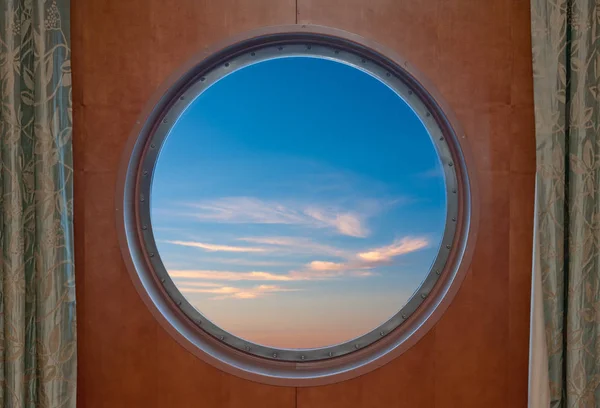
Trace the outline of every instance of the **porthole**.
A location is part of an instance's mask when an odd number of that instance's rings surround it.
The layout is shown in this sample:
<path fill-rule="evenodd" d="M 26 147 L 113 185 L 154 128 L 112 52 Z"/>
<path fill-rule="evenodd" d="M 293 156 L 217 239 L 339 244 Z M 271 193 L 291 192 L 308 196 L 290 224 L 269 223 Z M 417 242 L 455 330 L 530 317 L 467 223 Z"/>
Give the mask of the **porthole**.
<path fill-rule="evenodd" d="M 183 345 L 199 357 L 234 374 L 268 383 L 300 385 L 337 381 L 369 371 L 409 348 L 434 324 L 452 298 L 466 270 L 475 227 L 474 192 L 463 135 L 449 111 L 406 63 L 385 49 L 342 31 L 319 27 L 297 26 L 265 29 L 234 40 L 198 57 L 171 79 L 149 105 L 136 126 L 124 156 L 117 202 L 123 254 L 139 293 L 166 329 Z"/>

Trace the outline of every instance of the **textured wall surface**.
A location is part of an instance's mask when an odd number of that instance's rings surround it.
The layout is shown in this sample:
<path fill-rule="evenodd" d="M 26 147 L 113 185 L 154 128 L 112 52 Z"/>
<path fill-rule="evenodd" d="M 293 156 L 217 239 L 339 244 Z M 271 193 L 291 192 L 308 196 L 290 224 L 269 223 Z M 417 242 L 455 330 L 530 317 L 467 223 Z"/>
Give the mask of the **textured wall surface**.
<path fill-rule="evenodd" d="M 455 407 L 526 407 L 531 241 L 532 236 L 535 151 L 532 93 L 529 2 L 517 0 L 262 0 L 72 0 L 72 35 L 74 88 L 75 211 L 79 349 L 79 401 L 82 407 L 214 407 L 341 408 L 398 406 L 446 408 Z M 231 35 L 266 25 L 291 24 L 297 21 L 346 29 L 384 44 L 405 56 L 431 80 L 454 110 L 465 129 L 474 156 L 480 196 L 480 230 L 471 268 L 456 298 L 441 320 L 417 345 L 391 363 L 367 375 L 336 385 L 300 389 L 259 385 L 221 372 L 188 353 L 162 329 L 142 302 L 130 280 L 120 253 L 115 225 L 114 199 L 121 149 L 147 99 L 174 69 L 201 49 Z"/>

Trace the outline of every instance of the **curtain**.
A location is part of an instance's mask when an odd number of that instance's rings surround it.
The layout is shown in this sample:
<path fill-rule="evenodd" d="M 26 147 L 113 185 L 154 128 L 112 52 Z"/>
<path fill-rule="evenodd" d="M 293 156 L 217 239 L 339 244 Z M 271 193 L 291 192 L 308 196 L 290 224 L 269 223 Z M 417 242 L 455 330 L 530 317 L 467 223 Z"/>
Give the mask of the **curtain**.
<path fill-rule="evenodd" d="M 600 138 L 599 134 L 600 112 L 600 55 L 598 51 L 600 34 L 600 0 L 531 0 L 532 39 L 537 147 L 537 245 L 539 252 L 535 266 L 541 271 L 537 289 L 542 296 L 544 334 L 547 350 L 547 371 L 549 379 L 550 407 L 600 407 L 600 213 Z M 544 347 L 533 338 L 532 349 Z"/>
<path fill-rule="evenodd" d="M 69 0 L 0 0 L 0 283 L 0 406 L 8 408 L 37 407 L 76 407 L 76 331 L 72 218 L 73 210 L 72 187 L 73 177 L 71 144 L 72 126 L 69 6 Z"/>

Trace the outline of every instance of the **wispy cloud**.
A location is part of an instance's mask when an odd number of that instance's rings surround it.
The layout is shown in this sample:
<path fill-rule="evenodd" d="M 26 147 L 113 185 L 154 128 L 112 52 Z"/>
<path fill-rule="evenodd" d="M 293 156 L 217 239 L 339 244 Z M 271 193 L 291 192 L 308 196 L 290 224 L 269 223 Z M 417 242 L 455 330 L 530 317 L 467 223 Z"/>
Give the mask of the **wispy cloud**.
<path fill-rule="evenodd" d="M 407 237 L 397 241 L 390 245 L 374 249 L 364 252 L 360 252 L 345 262 L 313 261 L 306 265 L 307 270 L 318 272 L 329 272 L 362 271 L 365 273 L 378 266 L 392 262 L 393 258 L 402 255 L 420 250 L 429 246 L 429 240 L 424 238 Z"/>
<path fill-rule="evenodd" d="M 337 270 L 331 269 L 317 269 L 305 268 L 301 270 L 293 270 L 283 274 L 277 274 L 269 272 L 258 271 L 244 272 L 209 270 L 172 270 L 168 271 L 169 275 L 175 280 L 198 280 L 221 281 L 263 281 L 284 282 L 297 281 L 320 280 L 326 280 L 343 277 L 363 277 L 375 275 L 367 270 L 348 270 L 344 267 Z"/>
<path fill-rule="evenodd" d="M 203 258 L 203 261 L 229 265 L 252 266 L 274 266 L 272 267 L 281 266 L 289 266 L 294 265 L 294 263 L 288 262 L 278 261 L 256 260 L 249 259 L 227 258 L 210 257 L 206 258 Z"/>
<path fill-rule="evenodd" d="M 265 248 L 249 247 L 232 246 L 226 245 L 221 245 L 206 243 L 191 241 L 165 241 L 165 242 L 176 245 L 182 246 L 193 247 L 203 249 L 212 252 L 240 252 L 244 253 L 265 252 Z"/>
<path fill-rule="evenodd" d="M 197 248 L 210 252 L 264 253 L 272 253 L 279 252 L 287 254 L 316 254 L 340 257 L 346 257 L 350 255 L 347 251 L 328 245 L 318 243 L 306 238 L 282 237 L 243 237 L 236 240 L 261 246 L 240 246 L 216 244 L 194 241 L 167 240 L 163 242 L 175 245 Z M 227 263 L 235 263 L 232 259 Z M 243 265 L 243 260 L 238 263 Z"/>
<path fill-rule="evenodd" d="M 257 271 L 243 272 L 208 270 L 169 270 L 168 273 L 174 279 L 201 279 L 221 281 L 291 281 L 296 280 L 287 275 L 281 275 L 268 272 Z"/>
<path fill-rule="evenodd" d="M 347 270 L 343 268 L 335 270 L 331 269 L 327 270 L 313 270 L 307 267 L 307 269 L 296 271 L 290 271 L 289 276 L 295 280 L 302 281 L 332 280 L 333 279 L 350 277 L 357 278 L 362 278 L 377 275 L 373 272 L 368 270 Z"/>
<path fill-rule="evenodd" d="M 276 285 L 260 285 L 250 288 L 242 288 L 227 286 L 223 286 L 207 289 L 184 286 L 180 287 L 180 290 L 184 293 L 204 293 L 218 295 L 210 299 L 214 300 L 221 300 L 233 298 L 236 299 L 254 299 L 271 293 L 286 292 L 293 292 L 301 290 L 299 289 L 294 289 L 286 288 Z"/>
<path fill-rule="evenodd" d="M 311 205 L 304 205 L 296 203 L 286 204 L 274 201 L 267 201 L 252 197 L 225 197 L 219 199 L 203 201 L 188 205 L 196 210 L 191 215 L 201 220 L 228 223 L 271 224 L 278 224 L 299 225 L 314 228 L 327 228 L 336 230 L 339 234 L 356 237 L 366 237 L 369 232 L 365 225 L 365 216 L 356 212 L 332 207 L 322 207 Z"/>
<path fill-rule="evenodd" d="M 318 254 L 339 257 L 346 257 L 350 255 L 348 251 L 328 245 L 318 243 L 306 238 L 288 237 L 276 236 L 274 237 L 246 237 L 238 238 L 238 240 L 253 244 L 266 245 L 272 247 L 271 250 L 287 251 L 299 254 Z"/>
<path fill-rule="evenodd" d="M 442 177 L 444 177 L 444 173 L 441 167 L 435 167 L 431 169 L 417 174 L 418 177 L 426 179 Z"/>
<path fill-rule="evenodd" d="M 321 222 L 328 226 L 336 228 L 338 232 L 344 235 L 356 237 L 366 237 L 370 231 L 362 224 L 361 218 L 358 214 L 350 212 L 342 213 L 316 208 L 306 208 L 305 214 L 320 222 Z"/>
<path fill-rule="evenodd" d="M 359 253 L 357 258 L 370 262 L 386 262 L 397 256 L 420 250 L 426 248 L 429 244 L 429 240 L 425 238 L 419 238 L 407 237 L 397 241 L 390 245 L 370 250 L 370 251 Z"/>

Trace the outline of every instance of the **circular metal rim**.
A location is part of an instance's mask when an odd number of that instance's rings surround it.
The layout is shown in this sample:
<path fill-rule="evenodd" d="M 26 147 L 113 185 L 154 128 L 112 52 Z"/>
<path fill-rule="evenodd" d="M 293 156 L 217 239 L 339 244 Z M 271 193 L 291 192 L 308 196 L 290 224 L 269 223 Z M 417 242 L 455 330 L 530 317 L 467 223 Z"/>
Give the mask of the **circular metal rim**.
<path fill-rule="evenodd" d="M 267 28 L 233 40 L 214 53 L 205 52 L 173 76 L 148 106 L 134 130 L 128 147 L 124 153 L 117 194 L 117 216 L 123 254 L 138 292 L 161 322 L 184 346 L 215 365 L 239 375 L 268 383 L 292 382 L 294 386 L 314 382 L 325 383 L 359 374 L 369 367 L 374 368 L 411 345 L 437 320 L 464 276 L 470 255 L 469 244 L 475 240 L 474 227 L 478 212 L 473 210 L 474 195 L 473 176 L 468 173 L 466 147 L 462 141 L 465 137 L 447 107 L 423 86 L 424 80 L 403 60 L 389 56 L 393 53 L 354 35 L 333 29 L 313 26 L 288 26 Z M 268 49 L 269 60 L 280 51 L 305 51 L 310 44 L 311 54 L 320 51 L 326 57 L 339 60 L 341 54 L 352 57 L 343 60 L 387 83 L 394 79 L 404 87 L 404 95 L 422 103 L 423 110 L 419 112 L 434 141 L 443 164 L 448 192 L 447 220 L 457 225 L 445 231 L 441 247 L 444 257 L 439 253 L 430 274 L 406 306 L 411 305 L 410 312 L 402 311 L 376 330 L 353 341 L 321 349 L 301 350 L 277 349 L 253 344 L 233 336 L 214 326 L 208 330 L 198 327 L 213 324 L 199 315 L 175 287 L 165 271 L 155 246 L 149 220 L 139 219 L 144 210 L 149 214 L 149 197 L 138 188 L 143 185 L 149 191 L 151 181 L 149 163 L 154 163 L 164 137 L 189 100 L 212 84 L 217 78 L 218 68 L 234 71 L 240 61 L 248 61 L 248 56 Z M 446 258 L 443 267 L 437 264 Z"/>
<path fill-rule="evenodd" d="M 392 72 L 361 55 L 336 47 L 310 43 L 279 44 L 244 52 L 227 60 L 210 71 L 204 72 L 200 70 L 199 75 L 182 92 L 163 114 L 153 132 L 149 137 L 150 148 L 146 149 L 141 161 L 141 176 L 136 187 L 139 194 L 138 222 L 142 224 L 142 242 L 145 252 L 150 254 L 151 267 L 169 295 L 184 314 L 209 334 L 226 344 L 239 350 L 259 357 L 276 359 L 280 361 L 309 362 L 342 356 L 374 343 L 400 326 L 413 314 L 430 293 L 438 279 L 448 258 L 455 236 L 458 206 L 456 173 L 448 144 L 438 123 L 428 108 L 405 82 Z M 225 77 L 251 65 L 279 58 L 288 58 L 301 56 L 327 59 L 342 63 L 367 73 L 388 86 L 408 104 L 423 123 L 428 132 L 445 173 L 446 205 L 446 224 L 437 254 L 424 280 L 401 309 L 392 317 L 365 334 L 339 344 L 314 349 L 288 349 L 266 346 L 241 338 L 221 328 L 195 308 L 179 290 L 168 273 L 161 259 L 159 250 L 154 238 L 151 217 L 151 193 L 153 176 L 162 145 L 182 114 L 200 94 Z"/>

